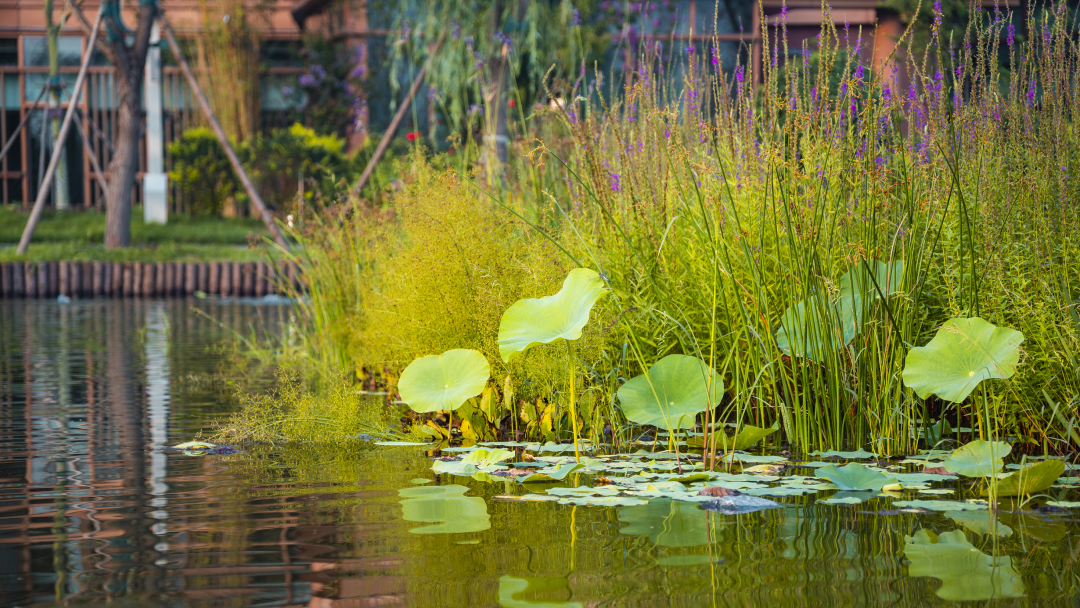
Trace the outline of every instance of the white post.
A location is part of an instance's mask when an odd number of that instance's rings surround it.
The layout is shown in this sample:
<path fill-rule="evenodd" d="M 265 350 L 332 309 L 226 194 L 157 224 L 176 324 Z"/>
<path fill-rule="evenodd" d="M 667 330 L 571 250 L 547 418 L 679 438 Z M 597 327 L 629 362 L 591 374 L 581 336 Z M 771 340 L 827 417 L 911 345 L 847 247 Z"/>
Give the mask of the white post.
<path fill-rule="evenodd" d="M 143 182 L 144 190 L 144 219 L 146 223 L 166 223 L 168 214 L 167 195 L 167 176 L 164 172 L 163 161 L 163 127 L 161 65 L 159 44 L 160 40 L 160 24 L 156 19 L 152 27 L 150 40 L 151 46 L 147 54 L 144 80 L 145 84 L 146 130 L 146 139 L 148 166 Z"/>

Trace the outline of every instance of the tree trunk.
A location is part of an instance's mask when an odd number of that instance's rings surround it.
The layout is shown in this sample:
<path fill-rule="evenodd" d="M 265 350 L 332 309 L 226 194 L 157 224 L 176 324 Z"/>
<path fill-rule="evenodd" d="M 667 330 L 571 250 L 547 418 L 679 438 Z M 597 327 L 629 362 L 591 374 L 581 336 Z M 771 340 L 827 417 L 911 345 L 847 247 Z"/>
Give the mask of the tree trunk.
<path fill-rule="evenodd" d="M 132 196 L 138 164 L 139 145 L 143 116 L 138 92 L 142 89 L 142 64 L 138 64 L 136 68 L 125 74 L 123 70 L 118 68 L 116 82 L 118 101 L 118 133 L 115 143 L 115 150 L 108 167 L 110 176 L 106 201 L 106 223 L 105 246 L 109 249 L 129 246 Z"/>

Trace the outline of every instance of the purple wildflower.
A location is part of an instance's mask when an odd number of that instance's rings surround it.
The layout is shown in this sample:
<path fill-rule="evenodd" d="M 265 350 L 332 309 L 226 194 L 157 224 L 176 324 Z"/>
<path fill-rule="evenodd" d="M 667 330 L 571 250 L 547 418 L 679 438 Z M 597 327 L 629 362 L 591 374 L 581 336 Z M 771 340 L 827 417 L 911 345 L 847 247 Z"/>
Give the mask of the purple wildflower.
<path fill-rule="evenodd" d="M 1007 28 L 1007 44 L 1011 49 L 1014 45 L 1015 39 L 1015 25 L 1010 23 Z"/>
<path fill-rule="evenodd" d="M 621 191 L 621 178 L 620 174 L 611 171 L 610 176 L 610 186 L 612 191 L 617 193 Z"/>

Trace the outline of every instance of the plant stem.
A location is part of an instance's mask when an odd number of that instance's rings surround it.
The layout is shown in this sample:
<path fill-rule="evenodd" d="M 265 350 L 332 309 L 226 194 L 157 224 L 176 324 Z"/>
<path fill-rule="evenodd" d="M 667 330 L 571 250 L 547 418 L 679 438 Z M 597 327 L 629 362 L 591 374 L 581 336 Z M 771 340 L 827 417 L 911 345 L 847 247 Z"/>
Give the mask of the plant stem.
<path fill-rule="evenodd" d="M 575 382 L 574 355 L 572 341 L 566 340 L 569 364 L 569 413 L 571 417 L 573 427 L 575 462 L 580 464 L 580 457 L 578 445 L 578 425 L 575 408 Z"/>

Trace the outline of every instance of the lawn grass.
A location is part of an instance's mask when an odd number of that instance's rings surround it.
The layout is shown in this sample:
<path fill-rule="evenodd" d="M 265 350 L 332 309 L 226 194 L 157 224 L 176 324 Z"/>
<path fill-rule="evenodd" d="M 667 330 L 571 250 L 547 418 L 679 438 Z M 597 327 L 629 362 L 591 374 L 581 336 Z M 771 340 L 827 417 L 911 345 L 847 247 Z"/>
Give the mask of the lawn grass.
<path fill-rule="evenodd" d="M 166 262 L 251 261 L 265 259 L 267 248 L 260 245 L 268 232 L 260 220 L 251 218 L 193 217 L 172 216 L 167 224 L 146 224 L 141 207 L 132 209 L 131 247 L 111 250 L 104 248 L 105 215 L 94 211 L 44 212 L 37 226 L 27 253 L 22 256 L 16 255 L 16 247 L 29 215 L 14 206 L 0 206 L 0 262 L 19 261 L 127 261 Z"/>
<path fill-rule="evenodd" d="M 143 220 L 143 212 L 141 206 L 132 209 L 131 242 L 132 246 L 171 243 L 228 245 L 246 245 L 250 234 L 259 237 L 269 234 L 260 220 L 251 218 L 194 217 L 178 216 L 170 217 L 167 224 L 146 224 Z M 73 243 L 98 246 L 104 242 L 105 226 L 105 214 L 93 211 L 75 211 L 63 212 L 47 211 L 42 214 L 30 243 Z M 29 215 L 13 206 L 0 206 L 0 244 L 18 243 Z"/>

